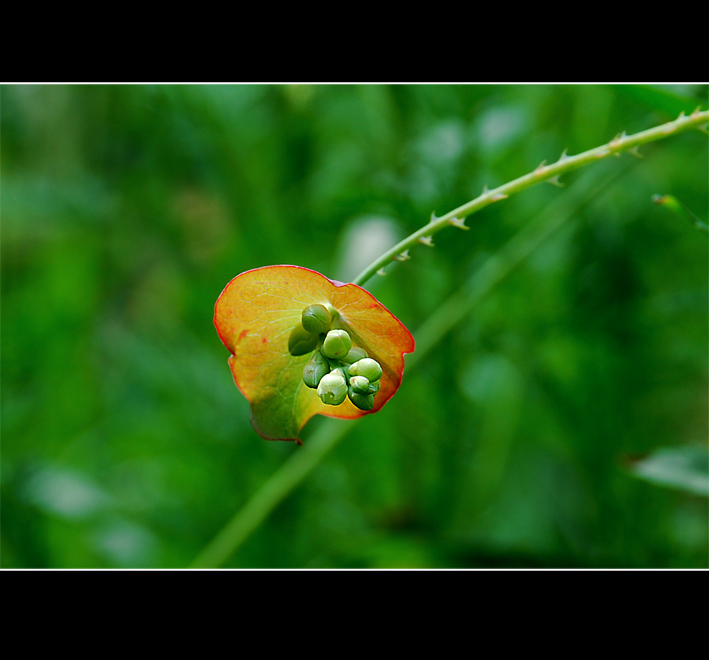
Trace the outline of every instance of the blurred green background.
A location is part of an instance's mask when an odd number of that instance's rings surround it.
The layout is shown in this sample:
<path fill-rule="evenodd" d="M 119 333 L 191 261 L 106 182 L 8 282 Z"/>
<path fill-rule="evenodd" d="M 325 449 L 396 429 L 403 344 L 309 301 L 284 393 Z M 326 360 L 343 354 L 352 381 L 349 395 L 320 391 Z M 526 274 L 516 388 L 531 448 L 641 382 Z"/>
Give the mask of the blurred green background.
<path fill-rule="evenodd" d="M 252 494 L 300 447 L 262 440 L 250 427 L 248 405 L 236 389 L 212 321 L 214 302 L 229 280 L 246 269 L 273 264 L 298 264 L 345 281 L 385 249 L 427 222 L 432 211 L 441 215 L 491 188 L 557 159 L 566 147 L 571 155 L 600 145 L 622 131 L 635 133 L 707 104 L 707 86 L 499 85 L 78 85 L 4 86 L 0 89 L 2 253 L 2 439 L 1 566 L 6 567 L 186 567 Z M 413 333 L 527 223 L 564 220 L 563 225 L 493 289 L 405 375 L 401 389 L 379 414 L 363 418 L 225 563 L 242 568 L 707 567 L 708 274 L 707 236 L 650 199 L 655 194 L 673 194 L 706 223 L 708 212 L 707 136 L 691 130 L 642 148 L 643 158 L 610 158 L 564 177 L 565 188 L 539 185 L 470 217 L 471 231 L 448 230 L 367 286 Z M 304 443 L 325 421 L 318 417 L 305 428 Z"/>

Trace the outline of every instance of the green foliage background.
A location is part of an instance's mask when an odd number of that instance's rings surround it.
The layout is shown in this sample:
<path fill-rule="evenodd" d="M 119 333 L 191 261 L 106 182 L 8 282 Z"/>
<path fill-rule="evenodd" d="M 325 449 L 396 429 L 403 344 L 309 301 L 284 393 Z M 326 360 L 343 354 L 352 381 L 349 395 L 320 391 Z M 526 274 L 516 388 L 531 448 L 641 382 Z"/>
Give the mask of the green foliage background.
<path fill-rule="evenodd" d="M 585 85 L 5 86 L 0 91 L 2 142 L 2 542 L 2 567 L 181 567 L 187 565 L 298 446 L 264 441 L 250 428 L 248 405 L 232 383 L 225 350 L 212 325 L 214 302 L 229 280 L 244 270 L 271 264 L 300 264 L 345 281 L 379 253 L 425 223 L 433 210 L 439 215 L 560 155 L 596 147 L 623 130 L 635 133 L 707 104 L 707 86 L 654 87 Z M 564 190 L 544 183 L 470 217 L 471 231 L 448 230 L 367 287 L 413 332 L 516 232 L 568 195 L 579 200 L 560 231 L 508 276 L 406 376 L 398 393 L 379 414 L 364 418 L 236 552 L 226 566 L 302 568 L 599 567 L 707 567 L 707 236 L 650 200 L 653 194 L 674 194 L 705 222 L 708 215 L 707 137 L 693 131 L 645 147 L 640 160 L 628 155 L 603 161 L 566 177 Z M 306 429 L 304 442 L 323 421 L 316 418 Z"/>

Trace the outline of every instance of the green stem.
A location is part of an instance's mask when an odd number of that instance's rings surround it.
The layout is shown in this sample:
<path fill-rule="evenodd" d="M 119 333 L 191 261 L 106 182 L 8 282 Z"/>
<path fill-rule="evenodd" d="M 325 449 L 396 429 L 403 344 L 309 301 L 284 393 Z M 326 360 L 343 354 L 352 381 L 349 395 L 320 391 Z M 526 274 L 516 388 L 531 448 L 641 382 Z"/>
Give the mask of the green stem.
<path fill-rule="evenodd" d="M 416 332 L 417 342 L 416 351 L 407 357 L 406 364 L 407 375 L 432 348 L 436 346 L 457 323 L 468 315 L 477 302 L 491 290 L 517 265 L 577 213 L 588 198 L 596 198 L 609 182 L 616 179 L 616 175 L 597 186 L 596 176 L 592 176 L 567 194 L 558 198 L 532 222 L 526 225 L 513 236 L 498 253 L 490 257 L 471 279 L 441 305 L 436 310 Z M 222 565 L 231 556 L 270 513 L 320 462 L 325 456 L 355 426 L 353 421 L 325 419 L 315 434 L 279 468 L 271 476 L 192 563 L 191 568 L 215 568 Z"/>
<path fill-rule="evenodd" d="M 629 136 L 621 134 L 606 144 L 570 157 L 564 152 L 559 160 L 551 165 L 541 164 L 533 171 L 525 175 L 492 190 L 485 189 L 478 197 L 440 217 L 432 216 L 429 223 L 394 246 L 362 271 L 352 282 L 361 286 L 374 275 L 394 260 L 404 260 L 408 258 L 408 251 L 418 244 L 432 245 L 431 237 L 446 227 L 455 226 L 464 229 L 469 229 L 463 223 L 464 218 L 495 202 L 506 198 L 540 182 L 549 181 L 557 182 L 559 177 L 569 172 L 612 155 L 634 150 L 641 146 L 691 128 L 695 128 L 709 122 L 709 112 L 696 110 L 689 116 L 682 114 L 675 120 Z"/>
<path fill-rule="evenodd" d="M 441 305 L 418 331 L 416 352 L 407 358 L 407 373 L 429 351 L 462 319 L 466 317 L 477 302 L 500 282 L 518 264 L 542 244 L 578 210 L 589 189 L 580 188 L 575 193 L 561 197 L 534 221 L 520 230 L 498 253 L 492 256 L 468 283 Z M 354 421 L 324 419 L 318 431 L 273 474 L 192 563 L 191 568 L 213 568 L 221 566 L 270 513 L 322 460 L 325 456 L 353 427 Z M 518 191 L 535 183 L 558 175 L 560 170 L 553 170 L 544 179 L 533 173 L 491 191 L 429 224 L 390 250 L 356 278 L 355 283 L 361 284 L 403 251 L 417 243 L 419 238 L 431 235 L 431 226 L 437 231 L 451 223 L 443 219 L 465 216 L 496 200 L 482 199 L 485 195 L 493 196 L 503 191 L 507 194 Z M 678 120 L 622 140 L 626 150 L 676 132 Z M 564 167 L 564 172 L 615 152 L 604 153 L 605 146 L 577 156 L 560 159 L 563 165 L 576 158 L 573 167 Z M 709 112 L 695 113 L 689 117 L 695 119 L 690 126 L 697 126 L 709 120 Z M 592 199 L 607 184 L 603 184 L 591 194 Z M 681 125 L 682 129 L 691 127 L 685 124 Z M 546 169 L 557 167 L 557 163 Z"/>
<path fill-rule="evenodd" d="M 309 439 L 306 447 L 301 451 L 296 452 L 274 473 L 191 564 L 190 568 L 215 568 L 221 566 L 241 543 L 256 529 L 281 500 L 300 483 L 349 430 L 353 421 L 338 420 L 340 424 L 324 424 L 315 435 Z"/>

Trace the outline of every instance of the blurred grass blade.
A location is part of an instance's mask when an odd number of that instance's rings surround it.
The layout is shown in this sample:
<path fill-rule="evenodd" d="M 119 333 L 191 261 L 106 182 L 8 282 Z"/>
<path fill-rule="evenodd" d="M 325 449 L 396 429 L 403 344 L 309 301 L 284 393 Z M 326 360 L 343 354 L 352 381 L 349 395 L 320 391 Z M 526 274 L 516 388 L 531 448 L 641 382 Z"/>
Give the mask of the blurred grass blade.
<path fill-rule="evenodd" d="M 630 473 L 637 478 L 657 485 L 675 489 L 690 493 L 709 497 L 709 451 L 704 447 L 661 448 L 644 458 L 632 463 L 630 467 Z"/>
<path fill-rule="evenodd" d="M 657 204 L 664 206 L 682 218 L 689 221 L 696 228 L 705 233 L 709 234 L 709 226 L 701 221 L 696 215 L 675 197 L 671 195 L 654 195 L 652 201 Z"/>

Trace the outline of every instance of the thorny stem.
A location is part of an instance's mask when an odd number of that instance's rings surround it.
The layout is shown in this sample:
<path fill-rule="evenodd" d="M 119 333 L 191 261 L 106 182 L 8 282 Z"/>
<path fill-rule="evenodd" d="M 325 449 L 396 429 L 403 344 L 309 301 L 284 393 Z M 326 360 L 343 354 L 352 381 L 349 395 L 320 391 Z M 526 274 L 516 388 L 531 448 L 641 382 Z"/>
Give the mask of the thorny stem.
<path fill-rule="evenodd" d="M 244 505 L 192 563 L 190 568 L 216 568 L 225 563 L 233 553 L 266 518 L 275 507 L 322 461 L 325 456 L 353 427 L 354 421 L 328 419 L 308 441 L 306 446 L 291 456 Z M 499 253 L 490 258 L 471 281 L 444 303 L 420 330 L 417 350 L 407 362 L 408 369 L 445 336 L 447 332 L 469 312 L 472 306 L 561 225 L 573 211 L 554 207 L 550 214 L 543 214 L 533 223 L 519 231 Z M 564 156 L 556 163 L 534 172 L 490 191 L 440 218 L 436 219 L 394 247 L 360 274 L 353 282 L 361 285 L 382 267 L 393 260 L 405 260 L 409 254 L 403 252 L 427 237 L 452 223 L 451 219 L 464 217 L 499 199 L 498 194 L 508 195 L 613 153 L 619 153 L 688 128 L 699 126 L 709 121 L 709 112 L 695 112 L 686 119 L 682 114 L 677 120 L 629 137 L 616 138 L 608 144 L 572 157 Z"/>
<path fill-rule="evenodd" d="M 567 195 L 558 198 L 532 222 L 524 226 L 461 287 L 436 310 L 416 332 L 417 342 L 416 351 L 407 358 L 407 374 L 462 319 L 470 312 L 474 305 L 527 256 L 580 209 L 586 198 L 598 196 L 608 183 L 591 187 L 598 177 L 590 177 L 589 181 Z M 355 425 L 355 420 L 326 419 L 303 447 L 284 462 L 235 515 L 192 563 L 190 568 L 215 568 L 224 564 L 235 551 L 258 527 L 278 504 L 323 460 L 326 455 Z"/>
<path fill-rule="evenodd" d="M 491 190 L 486 189 L 476 198 L 440 217 L 432 216 L 429 223 L 394 246 L 362 271 L 352 282 L 361 286 L 377 273 L 383 274 L 383 268 L 394 260 L 404 261 L 409 258 L 408 251 L 419 243 L 432 246 L 431 237 L 448 226 L 456 226 L 463 229 L 469 229 L 463 222 L 464 218 L 493 203 L 538 183 L 548 181 L 557 183 L 560 176 L 591 163 L 612 155 L 619 155 L 623 152 L 636 150 L 638 147 L 691 128 L 696 128 L 709 122 L 709 111 L 702 111 L 698 109 L 688 116 L 681 113 L 677 119 L 630 136 L 621 133 L 608 143 L 573 156 L 568 156 L 565 151 L 556 162 L 550 165 L 540 164 L 534 171 Z"/>

